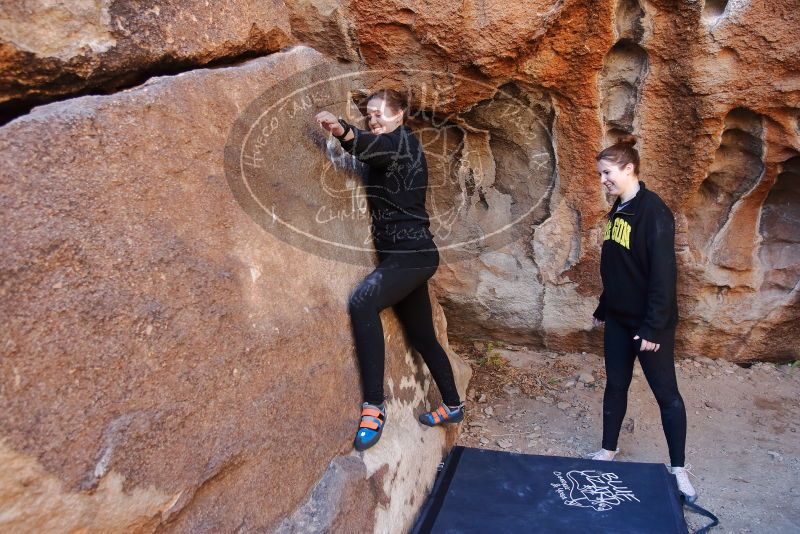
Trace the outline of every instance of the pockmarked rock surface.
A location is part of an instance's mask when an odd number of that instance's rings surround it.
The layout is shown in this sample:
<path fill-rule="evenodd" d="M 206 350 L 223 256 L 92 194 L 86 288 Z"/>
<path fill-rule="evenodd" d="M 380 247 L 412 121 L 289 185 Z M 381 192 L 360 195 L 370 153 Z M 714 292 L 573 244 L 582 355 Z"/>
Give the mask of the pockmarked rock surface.
<path fill-rule="evenodd" d="M 796 359 L 800 351 L 800 263 L 797 174 L 800 149 L 800 11 L 793 0 L 775 2 L 707 1 L 680 5 L 660 1 L 530 2 L 518 5 L 496 2 L 474 6 L 399 7 L 393 11 L 359 1 L 350 7 L 363 62 L 372 69 L 394 69 L 374 75 L 373 83 L 408 88 L 419 108 L 435 110 L 466 130 L 461 141 L 445 147 L 437 173 L 450 177 L 448 186 L 430 192 L 437 205 L 466 205 L 446 231 L 482 237 L 471 245 L 471 261 L 451 262 L 436 275 L 437 290 L 450 322 L 450 333 L 461 338 L 494 338 L 565 350 L 600 349 L 601 332 L 591 330 L 591 318 L 600 290 L 598 262 L 603 220 L 609 206 L 596 177 L 594 155 L 623 134 L 636 134 L 642 159 L 641 178 L 669 204 L 676 216 L 679 271 L 679 355 L 703 355 L 735 361 Z M 527 102 L 537 120 L 503 112 L 509 93 Z M 490 228 L 497 220 L 512 223 L 513 242 L 492 243 Z M 514 220 L 514 209 L 541 203 L 525 220 Z M 437 152 L 445 143 L 431 135 L 430 150 Z"/>
<path fill-rule="evenodd" d="M 450 257 L 436 278 L 437 292 L 450 319 L 450 333 L 465 338 L 494 337 L 557 349 L 598 349 L 602 333 L 591 330 L 591 316 L 600 288 L 598 265 L 603 216 L 609 207 L 594 172 L 594 154 L 624 133 L 637 135 L 642 159 L 641 179 L 667 201 L 676 216 L 680 306 L 679 353 L 734 359 L 789 359 L 798 357 L 800 256 L 796 178 L 800 146 L 800 14 L 795 1 L 707 0 L 676 5 L 662 0 L 484 2 L 480 4 L 377 4 L 359 0 L 293 0 L 278 4 L 238 2 L 166 4 L 138 11 L 127 3 L 93 4 L 37 1 L 7 4 L 0 25 L 4 62 L 3 99 L 26 101 L 145 75 L 167 64 L 194 65 L 267 52 L 300 41 L 365 73 L 351 89 L 357 97 L 384 85 L 408 91 L 417 114 L 411 123 L 425 142 L 438 181 L 430 188 L 429 203 L 437 208 L 432 223 L 440 244 L 461 242 L 467 259 L 450 246 Z M 790 341 L 776 350 L 774 336 Z"/>
<path fill-rule="evenodd" d="M 225 175 L 223 157 L 230 130 L 240 113 L 267 88 L 330 60 L 308 48 L 301 47 L 234 66 L 153 79 L 139 87 L 108 96 L 86 96 L 44 106 L 0 129 L 2 217 L 0 372 L 0 455 L 4 466 L 0 480 L 0 529 L 4 532 L 289 532 L 358 531 L 367 523 L 382 532 L 400 532 L 410 525 L 448 445 L 455 441 L 457 429 L 426 428 L 414 416 L 439 401 L 420 357 L 406 345 L 400 325 L 389 310 L 382 314 L 387 354 L 388 423 L 380 444 L 361 455 L 351 451 L 359 412 L 360 388 L 347 309 L 348 294 L 373 264 L 369 251 L 358 264 L 339 262 L 292 247 L 268 231 L 236 202 Z M 305 163 L 273 170 L 313 191 L 320 186 L 320 170 L 331 162 L 314 135 L 313 110 L 303 110 L 271 143 L 308 138 L 307 144 L 284 146 Z M 335 83 L 320 108 L 344 107 L 348 94 Z M 471 371 L 448 348 L 462 392 Z M 446 323 L 441 308 L 434 302 L 435 325 L 446 348 Z M 365 233 L 365 220 L 342 227 L 341 240 Z M 345 170 L 329 169 L 325 178 L 340 185 L 351 177 Z M 333 199 L 346 207 L 350 199 Z"/>

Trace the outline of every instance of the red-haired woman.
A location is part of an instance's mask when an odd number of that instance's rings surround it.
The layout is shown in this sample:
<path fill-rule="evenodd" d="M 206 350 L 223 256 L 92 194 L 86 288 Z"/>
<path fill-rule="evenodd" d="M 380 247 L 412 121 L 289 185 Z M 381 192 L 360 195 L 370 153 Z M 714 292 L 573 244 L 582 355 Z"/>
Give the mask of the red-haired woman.
<path fill-rule="evenodd" d="M 369 132 L 361 130 L 325 111 L 318 113 L 316 119 L 320 126 L 337 138 L 345 150 L 367 165 L 368 171 L 365 186 L 372 219 L 372 235 L 380 264 L 356 288 L 349 299 L 349 308 L 362 380 L 364 397 L 361 419 L 353 445 L 359 452 L 375 445 L 380 438 L 386 418 L 384 399 L 384 338 L 379 312 L 389 306 L 393 307 L 413 347 L 421 354 L 439 389 L 444 403 L 435 410 L 421 414 L 418 421 L 429 426 L 462 421 L 464 417 L 464 406 L 460 399 L 447 355 L 437 340 L 433 325 L 427 282 L 438 268 L 439 254 L 429 228 L 429 219 L 425 206 L 428 178 L 426 160 L 420 143 L 403 121 L 407 106 L 401 94 L 391 90 L 383 90 L 369 96 L 367 107 Z"/>
<path fill-rule="evenodd" d="M 593 318 L 595 326 L 605 325 L 604 338 L 604 355 L 607 378 L 603 402 L 603 433 L 602 448 L 590 456 L 597 460 L 612 460 L 619 451 L 617 442 L 627 406 L 627 396 L 635 360 L 638 355 L 645 376 L 657 400 L 670 455 L 670 470 L 676 477 L 679 489 L 690 503 L 696 499 L 696 493 L 689 480 L 685 465 L 686 417 L 685 407 L 677 385 L 674 363 L 675 328 L 678 320 L 676 288 L 677 271 L 674 244 L 674 218 L 672 212 L 657 194 L 645 188 L 645 184 L 639 180 L 639 154 L 635 148 L 636 138 L 629 136 L 600 152 L 596 158 L 600 181 L 610 194 L 617 196 L 607 220 L 601 256 L 601 272 L 603 292 Z"/>

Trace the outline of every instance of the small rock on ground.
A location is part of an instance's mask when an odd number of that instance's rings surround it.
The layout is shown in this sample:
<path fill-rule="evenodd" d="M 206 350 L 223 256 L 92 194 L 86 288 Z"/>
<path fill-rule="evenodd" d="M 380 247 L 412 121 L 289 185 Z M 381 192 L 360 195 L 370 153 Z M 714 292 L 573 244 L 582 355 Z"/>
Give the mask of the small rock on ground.
<path fill-rule="evenodd" d="M 593 383 L 595 380 L 594 376 L 590 373 L 581 373 L 578 378 L 578 379 L 581 383 L 588 384 Z"/>

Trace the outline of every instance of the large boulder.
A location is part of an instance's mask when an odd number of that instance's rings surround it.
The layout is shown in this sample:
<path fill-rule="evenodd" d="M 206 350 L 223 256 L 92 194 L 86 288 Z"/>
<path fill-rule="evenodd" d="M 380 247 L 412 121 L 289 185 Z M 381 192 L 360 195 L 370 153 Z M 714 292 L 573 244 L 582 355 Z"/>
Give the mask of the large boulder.
<path fill-rule="evenodd" d="M 224 0 L 212 2 L 204 0 L 175 1 L 169 0 L 153 3 L 146 9 L 139 1 L 91 2 L 84 0 L 26 0 L 14 2 L 3 2 L 0 27 L 0 109 L 10 114 L 31 104 L 86 90 L 111 89 L 137 83 L 154 74 L 179 71 L 213 62 L 231 61 L 277 51 L 293 42 L 288 9 L 281 1 Z"/>
<path fill-rule="evenodd" d="M 142 86 L 109 96 L 87 96 L 43 106 L 0 129 L 3 251 L 0 262 L 2 325 L 0 452 L 4 468 L 0 477 L 0 530 L 7 532 L 293 532 L 360 531 L 373 523 L 377 532 L 401 532 L 409 526 L 457 429 L 423 428 L 414 417 L 438 398 L 426 369 L 404 340 L 401 326 L 389 310 L 382 314 L 387 356 L 388 425 L 380 444 L 363 454 L 353 453 L 351 443 L 359 412 L 360 388 L 347 309 L 348 294 L 375 262 L 369 247 L 353 249 L 345 262 L 295 242 L 270 226 L 270 219 L 241 200 L 234 168 L 225 169 L 225 148 L 235 153 L 238 128 L 260 114 L 247 115 L 270 88 L 296 83 L 325 84 L 267 145 L 273 154 L 285 154 L 254 177 L 263 185 L 277 178 L 279 186 L 268 190 L 277 205 L 291 207 L 287 215 L 313 215 L 321 198 L 334 209 L 348 209 L 352 198 L 328 195 L 322 185 L 344 188 L 358 169 L 334 165 L 312 116 L 321 107 L 348 113 L 350 79 L 328 80 L 338 67 L 313 50 L 301 47 L 234 66 L 153 79 Z M 367 232 L 367 220 L 353 219 L 326 231 L 341 244 L 356 242 Z M 463 394 L 470 370 L 448 349 Z M 446 348 L 446 324 L 441 308 L 434 302 L 435 325 Z"/>

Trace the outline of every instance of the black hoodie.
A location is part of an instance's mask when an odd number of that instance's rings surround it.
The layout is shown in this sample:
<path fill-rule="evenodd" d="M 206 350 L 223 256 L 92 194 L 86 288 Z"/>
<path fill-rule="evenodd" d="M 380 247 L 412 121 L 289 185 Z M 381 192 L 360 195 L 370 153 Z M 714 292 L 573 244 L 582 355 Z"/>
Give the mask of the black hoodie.
<path fill-rule="evenodd" d="M 620 203 L 619 197 L 608 215 L 601 255 L 601 275 L 604 289 L 594 316 L 603 321 L 609 317 L 628 327 L 633 328 L 640 337 L 651 342 L 662 343 L 672 334 L 678 319 L 676 287 L 677 272 L 674 245 L 674 217 L 669 208 L 657 194 L 646 189 L 644 182 L 639 181 L 640 191 L 621 211 L 615 212 Z"/>
<path fill-rule="evenodd" d="M 430 250 L 435 248 L 425 205 L 428 180 L 427 163 L 420 143 L 407 126 L 402 125 L 387 134 L 373 134 L 351 126 L 355 137 L 347 141 L 340 140 L 342 148 L 369 166 L 365 185 L 372 220 L 372 235 L 377 250 Z"/>

